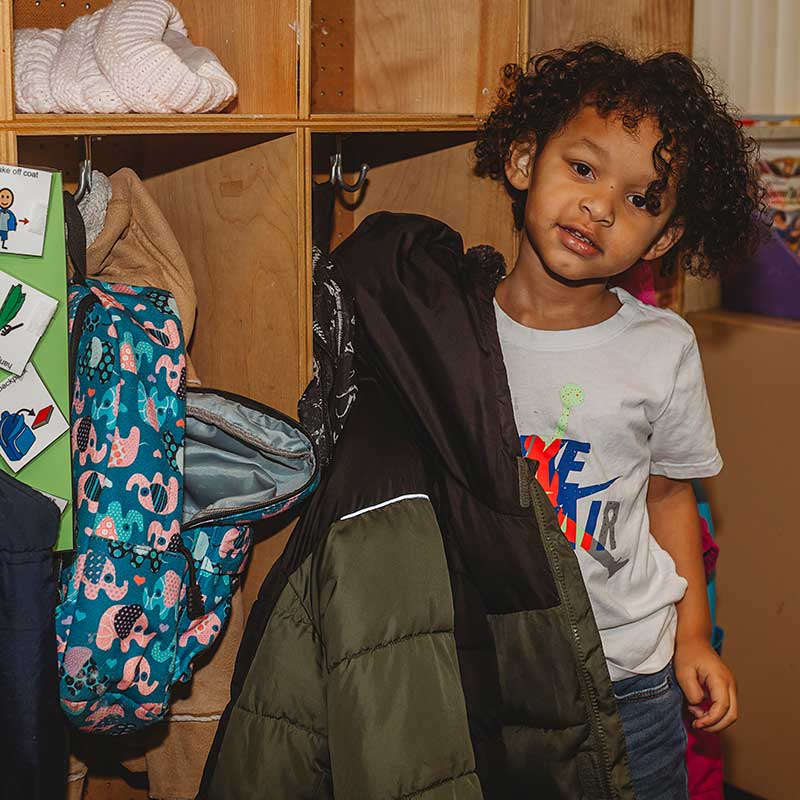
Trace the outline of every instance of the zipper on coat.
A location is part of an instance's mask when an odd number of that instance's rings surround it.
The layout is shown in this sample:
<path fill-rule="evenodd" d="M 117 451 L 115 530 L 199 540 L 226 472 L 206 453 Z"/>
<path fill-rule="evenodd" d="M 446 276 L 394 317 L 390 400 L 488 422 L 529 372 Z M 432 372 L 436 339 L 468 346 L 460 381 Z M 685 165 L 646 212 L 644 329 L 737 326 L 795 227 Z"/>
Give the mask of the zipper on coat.
<path fill-rule="evenodd" d="M 595 736 L 600 745 L 603 759 L 602 782 L 608 798 L 613 798 L 618 796 L 613 787 L 611 776 L 612 765 L 605 733 L 602 726 L 598 703 L 591 677 L 586 674 L 585 655 L 582 642 L 556 549 L 552 540 L 545 532 L 547 523 L 540 495 L 532 484 L 536 479 L 532 476 L 529 492 L 537 522 L 544 540 L 551 568 L 561 589 L 562 603 L 565 608 L 580 662 L 580 673 L 585 695 L 589 701 L 592 719 L 592 725 Z"/>

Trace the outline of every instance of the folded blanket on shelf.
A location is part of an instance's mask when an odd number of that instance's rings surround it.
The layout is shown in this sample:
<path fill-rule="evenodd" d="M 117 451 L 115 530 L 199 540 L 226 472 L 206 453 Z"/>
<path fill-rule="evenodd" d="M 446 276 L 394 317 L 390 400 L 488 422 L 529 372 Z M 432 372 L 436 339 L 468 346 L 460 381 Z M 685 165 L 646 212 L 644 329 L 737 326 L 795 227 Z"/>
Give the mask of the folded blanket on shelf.
<path fill-rule="evenodd" d="M 198 113 L 222 110 L 235 98 L 238 88 L 211 50 L 194 45 L 188 38 L 186 27 L 177 9 L 167 0 L 115 0 L 110 6 L 77 19 L 66 29 L 22 29 L 15 31 L 14 74 L 17 111 L 29 113 Z"/>

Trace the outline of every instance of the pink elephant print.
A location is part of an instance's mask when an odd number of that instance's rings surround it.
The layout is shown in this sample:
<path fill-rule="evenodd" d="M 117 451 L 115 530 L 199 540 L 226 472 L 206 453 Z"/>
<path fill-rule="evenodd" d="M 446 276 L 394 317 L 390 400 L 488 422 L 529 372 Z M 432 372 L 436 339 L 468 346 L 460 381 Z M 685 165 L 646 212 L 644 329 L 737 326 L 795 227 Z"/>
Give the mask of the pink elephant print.
<path fill-rule="evenodd" d="M 73 453 L 77 453 L 80 465 L 84 467 L 89 459 L 93 464 L 97 464 L 104 460 L 108 451 L 108 445 L 104 443 L 98 450 L 98 435 L 93 423 L 91 417 L 80 417 L 74 424 L 72 430 L 72 447 Z"/>
<path fill-rule="evenodd" d="M 82 729 L 85 730 L 101 730 L 98 726 L 109 718 L 124 717 L 124 711 L 121 705 L 117 704 L 106 706 L 101 705 L 101 700 L 97 700 L 91 708 L 96 708 L 90 715 L 86 717 L 85 724 Z"/>
<path fill-rule="evenodd" d="M 122 585 L 116 584 L 115 566 L 107 556 L 90 551 L 89 553 L 78 555 L 74 580 L 83 585 L 86 597 L 91 600 L 96 600 L 102 590 L 111 600 L 122 600 L 128 592 L 128 580 L 124 581 Z"/>
<path fill-rule="evenodd" d="M 185 388 L 185 358 L 183 354 L 179 354 L 177 362 L 173 362 L 171 358 L 165 354 L 160 357 L 156 365 L 156 376 L 163 370 L 165 373 L 165 380 L 170 389 L 175 392 L 180 396 L 180 387 Z"/>
<path fill-rule="evenodd" d="M 181 340 L 180 331 L 176 323 L 173 319 L 167 319 L 161 329 L 156 328 L 152 323 L 145 323 L 144 328 L 152 340 L 158 344 L 172 350 L 176 349 L 180 344 Z"/>
<path fill-rule="evenodd" d="M 153 520 L 148 529 L 148 542 L 155 550 L 162 551 L 167 550 L 173 539 L 180 534 L 180 525 L 177 519 L 173 521 L 169 529 L 165 529 L 158 521 Z"/>
<path fill-rule="evenodd" d="M 99 622 L 95 642 L 98 648 L 102 650 L 110 650 L 115 641 L 119 641 L 122 652 L 127 653 L 133 641 L 137 642 L 142 649 L 146 648 L 150 640 L 155 636 L 155 632 L 147 634 L 148 621 L 142 606 L 138 604 L 110 606 L 103 614 Z"/>
<path fill-rule="evenodd" d="M 173 570 L 168 570 L 159 577 L 152 588 L 152 592 L 149 592 L 147 587 L 144 588 L 143 598 L 144 608 L 148 610 L 158 611 L 160 619 L 164 619 L 177 604 L 183 592 L 183 585 L 181 576 Z"/>
<path fill-rule="evenodd" d="M 106 514 L 95 527 L 95 533 L 99 536 L 116 541 L 129 541 L 138 528 L 139 533 L 143 532 L 144 519 L 141 513 L 135 509 L 131 509 L 123 516 L 121 504 L 116 500 L 109 504 Z"/>
<path fill-rule="evenodd" d="M 175 396 L 171 395 L 159 397 L 155 386 L 148 393 L 144 385 L 140 382 L 138 386 L 138 406 L 140 415 L 143 421 L 150 425 L 156 431 L 160 430 L 164 425 L 168 412 L 177 413 L 177 401 Z"/>
<path fill-rule="evenodd" d="M 117 283 L 113 283 L 108 286 L 114 293 L 135 296 L 141 293 L 139 287 L 133 287 L 127 284 Z"/>
<path fill-rule="evenodd" d="M 161 703 L 140 703 L 134 711 L 136 717 L 145 721 L 158 719 L 164 710 L 164 705 Z"/>
<path fill-rule="evenodd" d="M 73 715 L 81 714 L 88 704 L 88 701 L 73 701 L 62 699 L 61 703 L 67 712 Z"/>
<path fill-rule="evenodd" d="M 110 295 L 94 286 L 93 291 L 99 300 L 102 306 L 107 309 L 115 308 L 124 311 L 126 308 Z"/>
<path fill-rule="evenodd" d="M 103 488 L 112 486 L 112 483 L 103 474 L 93 471 L 88 471 L 80 475 L 77 484 L 78 509 L 85 502 L 90 512 L 95 514 L 98 512 L 99 498 Z"/>
<path fill-rule="evenodd" d="M 250 537 L 248 528 L 241 529 L 234 526 L 224 534 L 219 547 L 219 554 L 221 559 L 229 558 L 235 558 L 248 551 L 250 544 Z M 244 561 L 240 569 L 244 569 Z"/>
<path fill-rule="evenodd" d="M 124 384 L 124 381 L 120 380 L 115 387 L 109 387 L 104 393 L 99 403 L 93 402 L 92 414 L 95 419 L 105 418 L 109 428 L 117 422 L 120 412 L 128 411 L 126 407 L 120 403 L 121 388 Z"/>
<path fill-rule="evenodd" d="M 126 468 L 132 465 L 137 456 L 140 443 L 140 430 L 137 426 L 133 426 L 130 431 L 128 437 L 122 437 L 118 427 L 115 430 L 112 438 L 108 464 L 108 468 Z"/>
<path fill-rule="evenodd" d="M 126 661 L 124 666 L 122 679 L 117 684 L 117 689 L 121 691 L 125 691 L 135 686 L 141 696 L 148 696 L 158 687 L 159 681 L 154 680 L 150 682 L 151 671 L 150 666 L 147 660 L 144 656 L 134 656 Z"/>
<path fill-rule="evenodd" d="M 152 364 L 153 358 L 153 348 L 151 343 L 145 340 L 140 340 L 135 346 L 132 334 L 126 332 L 120 345 L 120 361 L 122 370 L 134 373 L 138 372 L 139 364 L 143 357 L 147 358 L 147 363 Z"/>
<path fill-rule="evenodd" d="M 202 645 L 207 646 L 211 644 L 221 630 L 222 624 L 218 616 L 213 612 L 212 612 L 192 621 L 189 627 L 179 638 L 179 648 L 185 648 L 189 642 L 193 637 Z"/>
<path fill-rule="evenodd" d="M 138 487 L 138 495 L 140 504 L 149 511 L 161 514 L 170 514 L 176 509 L 178 501 L 179 485 L 178 479 L 173 476 L 165 483 L 162 473 L 158 472 L 154 475 L 152 480 L 147 479 L 143 474 L 135 474 L 130 477 L 125 489 L 129 491 L 134 487 Z"/>
<path fill-rule="evenodd" d="M 82 396 L 79 377 L 75 376 L 75 384 L 72 399 L 72 405 L 76 415 L 83 415 L 86 399 Z"/>

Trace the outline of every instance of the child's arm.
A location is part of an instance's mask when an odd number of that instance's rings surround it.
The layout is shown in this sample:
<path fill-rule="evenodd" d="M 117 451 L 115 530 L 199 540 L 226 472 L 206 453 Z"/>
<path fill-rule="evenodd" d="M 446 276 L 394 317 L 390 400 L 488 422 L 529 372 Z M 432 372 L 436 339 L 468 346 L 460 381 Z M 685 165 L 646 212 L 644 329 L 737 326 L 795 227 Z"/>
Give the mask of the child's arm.
<path fill-rule="evenodd" d="M 685 596 L 677 605 L 678 621 L 674 661 L 676 677 L 689 703 L 690 710 L 695 717 L 693 727 L 714 732 L 721 731 L 736 721 L 738 714 L 736 684 L 732 674 L 710 645 L 711 625 L 701 547 L 701 527 L 694 493 L 690 482 L 650 475 L 647 501 L 651 532 L 658 543 L 674 560 L 678 573 L 688 581 L 688 587 Z M 710 708 L 704 712 L 700 705 L 705 697 L 704 685 L 712 701 Z"/>

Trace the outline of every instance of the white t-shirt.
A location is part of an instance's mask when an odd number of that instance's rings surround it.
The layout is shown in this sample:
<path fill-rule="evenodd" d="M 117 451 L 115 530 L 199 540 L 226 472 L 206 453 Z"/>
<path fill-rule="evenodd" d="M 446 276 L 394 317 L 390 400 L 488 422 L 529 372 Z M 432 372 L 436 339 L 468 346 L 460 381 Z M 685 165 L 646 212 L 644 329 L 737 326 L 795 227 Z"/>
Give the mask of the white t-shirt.
<path fill-rule="evenodd" d="M 692 328 L 675 313 L 643 304 L 622 289 L 614 290 L 623 305 L 614 316 L 598 325 L 554 332 L 529 328 L 516 322 L 495 303 L 497 323 L 523 455 L 538 462 L 537 477 L 553 504 L 563 532 L 573 544 L 594 611 L 612 680 L 657 672 L 672 659 L 677 619 L 675 604 L 683 597 L 688 583 L 676 573 L 674 562 L 650 534 L 646 498 L 650 474 L 682 479 L 716 476 L 721 467 L 698 348 Z"/>

